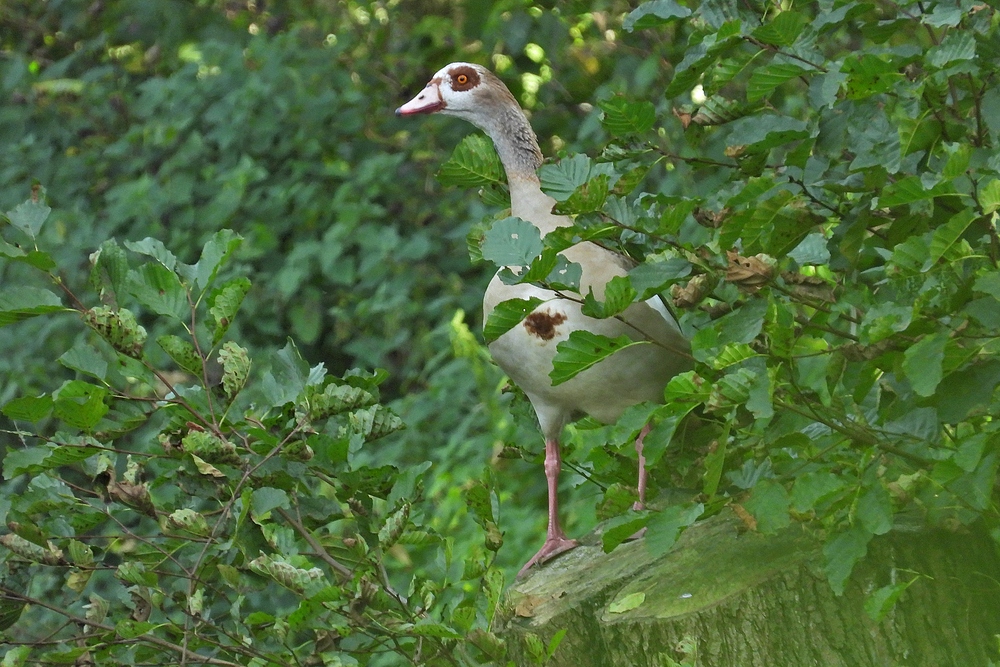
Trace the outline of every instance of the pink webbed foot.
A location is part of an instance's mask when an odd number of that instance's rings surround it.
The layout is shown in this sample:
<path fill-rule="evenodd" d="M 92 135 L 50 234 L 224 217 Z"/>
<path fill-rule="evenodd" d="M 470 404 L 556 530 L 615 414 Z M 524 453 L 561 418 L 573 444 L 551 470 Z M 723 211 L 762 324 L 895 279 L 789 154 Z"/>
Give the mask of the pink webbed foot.
<path fill-rule="evenodd" d="M 577 547 L 580 543 L 576 540 L 567 538 L 564 536 L 549 537 L 543 546 L 521 569 L 518 574 L 518 578 L 522 576 L 533 566 L 543 564 L 558 555 Z"/>

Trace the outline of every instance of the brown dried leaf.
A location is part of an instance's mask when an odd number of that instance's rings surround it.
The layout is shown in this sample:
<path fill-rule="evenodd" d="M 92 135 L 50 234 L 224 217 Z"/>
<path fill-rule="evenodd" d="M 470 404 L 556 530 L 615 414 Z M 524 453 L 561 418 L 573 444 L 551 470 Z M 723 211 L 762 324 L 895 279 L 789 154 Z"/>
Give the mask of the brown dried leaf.
<path fill-rule="evenodd" d="M 768 283 L 773 277 L 775 272 L 774 268 L 769 262 L 770 258 L 762 253 L 752 257 L 744 257 L 733 251 L 727 251 L 727 257 L 729 262 L 725 278 L 726 282 L 731 282 L 748 291 L 755 292 L 762 286 Z"/>

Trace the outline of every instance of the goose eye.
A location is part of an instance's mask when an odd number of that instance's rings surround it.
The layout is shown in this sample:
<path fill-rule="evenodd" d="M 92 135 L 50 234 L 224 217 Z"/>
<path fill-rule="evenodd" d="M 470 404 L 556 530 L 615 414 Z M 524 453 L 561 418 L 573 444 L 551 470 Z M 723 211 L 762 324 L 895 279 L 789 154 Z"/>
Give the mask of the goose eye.
<path fill-rule="evenodd" d="M 459 74 L 456 78 L 456 82 L 460 85 L 465 85 L 469 82 L 469 77 L 465 74 Z"/>

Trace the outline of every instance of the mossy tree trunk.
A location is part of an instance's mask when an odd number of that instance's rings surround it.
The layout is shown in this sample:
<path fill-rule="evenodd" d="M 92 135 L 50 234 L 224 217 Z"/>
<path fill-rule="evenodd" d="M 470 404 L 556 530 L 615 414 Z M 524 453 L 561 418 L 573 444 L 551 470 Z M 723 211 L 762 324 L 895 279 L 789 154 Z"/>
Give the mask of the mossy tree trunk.
<path fill-rule="evenodd" d="M 941 667 L 945 666 L 986 667 L 997 655 L 997 637 L 1000 633 L 1000 559 L 994 542 L 981 533 L 915 532 L 895 531 L 870 543 L 868 556 L 856 566 L 843 595 L 836 596 L 821 571 L 821 545 L 804 529 L 796 527 L 773 537 L 741 532 L 735 518 L 721 516 L 690 528 L 671 552 L 653 559 L 640 539 L 605 555 L 598 546 L 581 546 L 511 587 L 503 632 L 519 664 L 530 664 L 524 653 L 523 634 L 536 633 L 545 643 L 562 628 L 567 631 L 552 664 L 573 667 L 665 667 L 672 662 L 701 667 L 773 667 L 778 665 L 837 667 Z M 876 623 L 863 608 L 870 593 L 888 584 L 912 579 L 920 575 L 881 621 Z"/>

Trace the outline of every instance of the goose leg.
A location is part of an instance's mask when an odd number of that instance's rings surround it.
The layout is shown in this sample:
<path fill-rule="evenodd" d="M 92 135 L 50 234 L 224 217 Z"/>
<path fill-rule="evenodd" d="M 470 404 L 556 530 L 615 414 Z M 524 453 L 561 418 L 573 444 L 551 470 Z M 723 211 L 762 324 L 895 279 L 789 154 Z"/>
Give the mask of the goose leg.
<path fill-rule="evenodd" d="M 533 565 L 543 563 L 557 555 L 578 546 L 578 541 L 567 538 L 560 525 L 558 514 L 558 498 L 557 493 L 558 479 L 561 467 L 561 462 L 558 439 L 546 439 L 545 448 L 545 460 L 544 467 L 547 480 L 548 492 L 548 524 L 546 541 L 542 547 L 522 568 L 519 572 L 519 576 L 524 575 Z"/>
<path fill-rule="evenodd" d="M 637 511 L 645 509 L 645 495 L 648 476 L 648 472 L 645 465 L 646 461 L 643 452 L 643 441 L 651 427 L 647 424 L 642 430 L 636 440 L 636 448 L 638 459 L 638 481 L 637 485 L 638 495 L 638 499 L 633 505 L 633 510 Z M 644 527 L 629 537 L 629 540 L 638 539 L 644 536 L 647 528 Z"/>
<path fill-rule="evenodd" d="M 650 426 L 648 423 L 641 431 L 637 438 L 635 446 L 638 458 L 638 481 L 637 485 L 638 499 L 633 505 L 633 509 L 637 511 L 645 508 L 645 497 L 648 475 L 645 464 L 646 460 L 643 454 L 643 440 L 650 430 Z"/>

